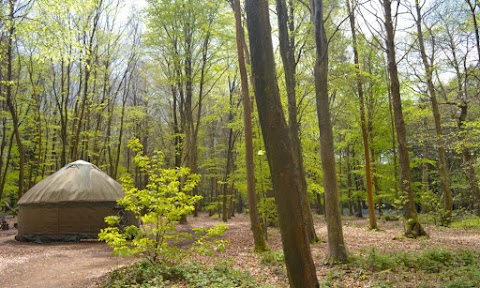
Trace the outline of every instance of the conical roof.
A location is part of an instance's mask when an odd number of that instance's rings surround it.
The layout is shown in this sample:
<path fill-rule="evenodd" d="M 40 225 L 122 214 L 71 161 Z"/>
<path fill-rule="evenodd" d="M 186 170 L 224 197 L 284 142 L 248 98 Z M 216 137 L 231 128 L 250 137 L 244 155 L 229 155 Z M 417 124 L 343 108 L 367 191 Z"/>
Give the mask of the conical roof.
<path fill-rule="evenodd" d="M 58 171 L 41 181 L 24 194 L 18 202 L 19 205 L 32 204 L 41 204 L 75 202 L 114 202 L 124 196 L 121 185 L 94 165 L 83 160 L 79 160 L 68 164 Z"/>

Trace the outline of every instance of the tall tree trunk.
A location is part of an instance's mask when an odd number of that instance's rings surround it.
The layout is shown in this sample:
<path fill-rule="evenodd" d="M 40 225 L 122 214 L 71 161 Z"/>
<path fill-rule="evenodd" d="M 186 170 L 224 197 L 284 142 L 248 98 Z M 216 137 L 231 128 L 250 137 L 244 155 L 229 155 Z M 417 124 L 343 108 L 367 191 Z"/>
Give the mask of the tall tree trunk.
<path fill-rule="evenodd" d="M 272 181 L 278 212 L 281 235 L 290 287 L 299 288 L 319 287 L 314 263 L 312 258 L 309 241 L 304 224 L 304 212 L 302 208 L 300 174 L 295 168 L 298 165 L 288 128 L 281 103 L 276 75 L 268 4 L 268 0 L 246 0 L 246 6 L 247 18 L 255 92 L 259 117 L 269 165 L 271 173 Z"/>
<path fill-rule="evenodd" d="M 328 82 L 328 44 L 323 17 L 323 4 L 322 0 L 312 0 L 312 8 L 313 14 L 316 49 L 315 78 L 316 102 L 318 121 L 320 136 L 321 159 L 324 176 L 325 206 L 327 225 L 329 251 L 328 256 L 332 261 L 346 261 L 347 255 L 346 249 L 344 241 L 339 198 L 339 194 L 337 184 L 337 177 L 335 169 L 335 156 L 333 140 L 333 135 L 329 105 Z"/>
<path fill-rule="evenodd" d="M 285 0 L 276 0 L 276 4 L 278 17 L 279 33 L 280 52 L 284 69 L 284 73 L 286 85 L 288 104 L 288 121 L 290 134 L 299 165 L 300 166 L 295 168 L 299 171 L 302 191 L 302 202 L 305 218 L 305 224 L 307 228 L 308 237 L 311 242 L 317 242 L 318 239 L 316 234 L 309 202 L 303 157 L 300 138 L 300 124 L 297 119 L 296 82 L 296 78 L 295 45 L 293 16 L 293 1 L 289 1 L 290 15 L 287 11 L 287 6 Z"/>
<path fill-rule="evenodd" d="M 429 166 L 428 162 L 429 154 L 429 147 L 430 146 L 423 142 L 422 168 L 422 191 L 424 194 L 428 193 L 430 189 L 429 184 Z M 421 213 L 430 212 L 424 208 L 426 207 L 421 206 Z M 422 201 L 422 205 L 423 203 L 425 201 Z M 423 124 L 426 125 L 426 123 Z"/>
<path fill-rule="evenodd" d="M 445 214 L 442 218 L 442 224 L 447 225 L 448 226 L 452 220 L 453 201 L 452 194 L 450 187 L 450 181 L 447 169 L 447 161 L 443 136 L 440 113 L 435 88 L 433 82 L 433 70 L 432 66 L 427 58 L 422 28 L 422 21 L 423 17 L 421 11 L 419 0 L 415 0 L 416 16 L 417 35 L 421 56 L 424 67 L 428 91 L 430 98 L 432 109 L 436 135 L 436 141 L 439 159 L 438 161 L 439 165 L 440 183 L 443 193 Z"/>
<path fill-rule="evenodd" d="M 406 135 L 406 130 L 403 116 L 400 92 L 400 86 L 397 67 L 394 37 L 394 32 L 391 9 L 391 0 L 383 0 L 383 4 L 385 19 L 384 23 L 387 35 L 386 44 L 388 63 L 388 68 L 390 79 L 390 86 L 395 124 L 399 155 L 401 177 L 401 187 L 406 199 L 404 206 L 404 214 L 406 221 L 405 236 L 415 238 L 419 236 L 427 235 L 423 228 L 418 221 L 417 213 L 415 205 L 414 192 L 411 185 L 410 166 Z"/>
<path fill-rule="evenodd" d="M 394 197 L 397 198 L 399 197 L 399 189 L 398 185 L 400 181 L 399 177 L 398 164 L 398 152 L 396 147 L 397 137 L 395 127 L 395 123 L 393 107 L 392 94 L 391 90 L 390 77 L 387 70 L 387 86 L 389 105 L 389 111 L 391 123 L 391 127 L 390 127 L 392 139 L 391 140 L 391 145 L 393 160 L 393 174 L 394 186 L 393 184 L 394 190 Z"/>
<path fill-rule="evenodd" d="M 18 199 L 22 196 L 25 191 L 24 186 L 25 175 L 24 177 L 26 159 L 25 150 L 20 133 L 20 121 L 17 112 L 16 104 L 14 99 L 13 83 L 15 82 L 13 78 L 13 54 L 16 25 L 15 22 L 15 10 L 16 0 L 9 0 L 9 7 L 8 18 L 11 26 L 8 28 L 6 46 L 6 51 L 7 73 L 5 81 L 7 83 L 6 88 L 6 103 L 12 118 L 12 124 L 19 155 L 19 165 L 18 188 Z"/>
<path fill-rule="evenodd" d="M 383 199 L 380 194 L 381 192 L 379 181 L 379 178 L 377 173 L 376 154 L 374 144 L 373 119 L 372 121 L 373 115 L 373 105 L 367 105 L 367 115 L 369 115 L 367 118 L 367 122 L 369 138 L 369 143 L 371 158 L 371 167 L 373 186 L 375 190 L 375 195 L 379 196 L 377 202 L 378 212 L 380 216 L 383 214 Z"/>
<path fill-rule="evenodd" d="M 254 251 L 261 252 L 268 250 L 258 212 L 257 203 L 258 204 L 255 186 L 253 147 L 252 118 L 252 113 L 251 109 L 252 105 L 250 100 L 247 71 L 244 56 L 244 48 L 243 44 L 245 40 L 244 30 L 242 26 L 240 0 L 233 0 L 233 8 L 235 16 L 236 34 L 236 43 L 241 82 L 241 90 L 243 102 L 244 114 L 244 127 L 246 167 L 246 171 L 247 191 L 250 222 L 254 240 Z"/>
<path fill-rule="evenodd" d="M 3 171 L 0 170 L 1 175 L 0 182 L 0 196 L 3 196 L 3 194 L 5 187 L 7 176 L 8 170 L 12 156 L 12 152 L 14 136 L 13 132 L 10 137 L 8 149 L 8 151 L 4 160 L 4 165 L 5 167 Z M 5 157 L 0 157 L 3 158 Z"/>
<path fill-rule="evenodd" d="M 223 180 L 223 184 L 222 213 L 222 221 L 227 223 L 229 216 L 228 218 L 228 214 L 229 206 L 228 208 L 229 197 L 233 197 L 228 192 L 230 178 L 233 164 L 234 135 L 232 134 L 234 133 L 232 128 L 228 128 L 228 135 L 226 156 L 226 160 L 225 172 Z M 229 80 L 229 110 L 228 121 L 229 125 L 233 120 L 234 118 L 233 107 L 233 99 L 234 91 L 236 87 L 235 80 Z"/>
<path fill-rule="evenodd" d="M 361 126 L 364 150 L 365 168 L 365 172 L 369 214 L 369 218 L 370 230 L 378 229 L 375 211 L 373 196 L 372 178 L 371 167 L 369 143 L 369 138 L 365 108 L 365 100 L 363 88 L 363 83 L 361 73 L 361 68 L 359 62 L 355 23 L 355 17 L 353 9 L 350 6 L 350 0 L 347 0 L 347 7 L 349 14 L 350 25 L 352 36 L 354 59 L 354 63 L 356 67 L 356 75 L 357 89 L 360 105 L 360 110 Z M 355 8 L 355 2 L 353 6 Z"/>
<path fill-rule="evenodd" d="M 354 202 L 352 190 L 353 184 L 352 178 L 351 159 L 351 148 L 349 144 L 346 148 L 346 173 L 347 181 L 346 185 L 347 187 L 348 203 L 349 215 L 352 216 L 354 215 Z"/>

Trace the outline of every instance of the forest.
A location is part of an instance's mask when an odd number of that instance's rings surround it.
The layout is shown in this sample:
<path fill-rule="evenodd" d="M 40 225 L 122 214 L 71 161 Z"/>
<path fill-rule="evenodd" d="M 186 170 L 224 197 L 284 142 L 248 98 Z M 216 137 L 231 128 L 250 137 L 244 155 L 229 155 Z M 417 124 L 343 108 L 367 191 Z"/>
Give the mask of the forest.
<path fill-rule="evenodd" d="M 177 175 L 186 188 L 191 208 L 175 212 L 180 223 L 204 213 L 228 223 L 237 215 L 248 213 L 256 251 L 268 250 L 265 239 L 267 227 L 279 227 L 289 285 L 293 287 L 319 287 L 309 243 L 319 241 L 313 221 L 323 214 L 327 226 L 328 263 L 346 262 L 348 256 L 342 229 L 342 216 L 366 217 L 370 230 L 382 230 L 381 220 L 401 219 L 405 238 L 429 237 L 424 223 L 447 227 L 458 220 L 477 219 L 480 214 L 480 157 L 480 76 L 480 2 L 476 0 L 384 0 L 372 1 L 350 0 L 213 0 L 205 1 L 183 0 L 0 0 L 0 203 L 15 207 L 19 198 L 37 183 L 69 163 L 81 159 L 91 162 L 126 187 L 147 190 L 156 185 L 157 168 Z"/>

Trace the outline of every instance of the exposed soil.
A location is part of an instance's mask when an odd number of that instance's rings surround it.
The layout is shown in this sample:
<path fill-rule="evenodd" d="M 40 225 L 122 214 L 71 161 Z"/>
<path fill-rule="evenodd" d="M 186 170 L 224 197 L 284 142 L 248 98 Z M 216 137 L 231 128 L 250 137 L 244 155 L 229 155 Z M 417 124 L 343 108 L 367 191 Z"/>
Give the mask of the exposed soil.
<path fill-rule="evenodd" d="M 16 228 L 5 231 L 0 231 L 0 287 L 5 288 L 16 287 L 33 288 L 96 287 L 101 277 L 113 269 L 131 263 L 132 260 L 121 259 L 111 256 L 111 249 L 105 244 L 94 240 L 76 243 L 59 243 L 39 244 L 27 242 L 19 242 L 14 239 Z M 8 219 L 9 224 L 12 228 L 14 219 Z"/>
<path fill-rule="evenodd" d="M 65 243 L 41 244 L 18 242 L 14 240 L 15 228 L 5 231 L 0 231 L 0 286 L 5 288 L 12 287 L 42 287 L 96 287 L 103 276 L 113 269 L 133 263 L 134 259 L 121 259 L 111 256 L 111 249 L 103 243 L 92 241 L 76 243 Z M 445 247 L 451 249 L 468 249 L 480 251 L 480 232 L 430 226 L 425 227 L 431 238 L 417 240 L 409 239 L 392 240 L 403 233 L 402 222 L 379 222 L 381 231 L 373 232 L 368 230 L 368 220 L 348 217 L 344 219 L 344 229 L 345 241 L 349 252 L 357 254 L 368 253 L 374 246 L 380 252 L 394 252 L 398 251 L 417 252 L 436 247 Z M 249 225 L 249 219 L 247 215 L 237 215 L 228 222 L 229 229 L 225 237 L 230 241 L 229 247 L 225 253 L 217 255 L 213 258 L 195 257 L 191 260 L 206 263 L 212 263 L 220 258 L 228 259 L 235 268 L 248 271 L 256 277 L 260 283 L 270 284 L 277 287 L 287 287 L 287 280 L 282 267 L 278 265 L 268 265 L 260 264 L 260 256 L 253 253 L 252 248 L 253 242 Z M 323 241 L 312 246 L 312 250 L 317 268 L 317 274 L 320 279 L 327 276 L 330 268 L 323 264 L 328 248 L 326 242 L 326 227 L 323 217 L 315 217 L 317 234 Z M 205 227 L 215 225 L 219 220 L 202 215 L 197 218 L 189 218 L 189 226 L 196 227 Z M 281 245 L 279 231 L 273 228 L 269 230 L 268 244 L 271 250 L 281 250 Z M 344 283 L 346 287 L 365 287 L 360 283 Z M 15 220 L 7 219 L 12 227 Z"/>

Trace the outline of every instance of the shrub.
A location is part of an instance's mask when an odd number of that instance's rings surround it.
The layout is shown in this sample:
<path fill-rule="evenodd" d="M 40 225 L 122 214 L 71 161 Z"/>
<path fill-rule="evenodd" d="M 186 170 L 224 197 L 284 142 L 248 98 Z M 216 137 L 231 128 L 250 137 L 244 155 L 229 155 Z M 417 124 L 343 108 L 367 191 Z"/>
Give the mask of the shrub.
<path fill-rule="evenodd" d="M 155 152 L 152 158 L 143 155 L 143 148 L 138 139 L 129 140 L 129 148 L 133 149 L 136 154 L 134 161 L 141 171 L 148 175 L 149 181 L 144 190 L 134 187 L 132 178 L 128 176 L 123 177 L 123 188 L 126 196 L 117 203 L 134 214 L 142 223 L 140 227 L 135 226 L 119 227 L 120 220 L 119 216 L 110 216 L 105 218 L 109 226 L 100 232 L 99 239 L 104 241 L 113 248 L 114 254 L 120 256 L 138 255 L 152 262 L 174 262 L 182 258 L 185 251 L 179 248 L 176 244 L 193 237 L 192 233 L 180 233 L 176 228 L 181 217 L 190 213 L 194 210 L 194 206 L 202 197 L 190 194 L 200 179 L 198 175 L 190 173 L 189 169 L 185 168 L 169 169 L 163 168 L 163 156 L 161 152 Z M 194 229 L 197 238 L 193 246 L 197 252 L 203 252 L 215 250 L 222 250 L 225 246 L 225 241 L 217 240 L 215 236 L 222 235 L 227 228 L 224 224 L 210 229 Z"/>

